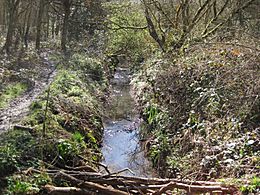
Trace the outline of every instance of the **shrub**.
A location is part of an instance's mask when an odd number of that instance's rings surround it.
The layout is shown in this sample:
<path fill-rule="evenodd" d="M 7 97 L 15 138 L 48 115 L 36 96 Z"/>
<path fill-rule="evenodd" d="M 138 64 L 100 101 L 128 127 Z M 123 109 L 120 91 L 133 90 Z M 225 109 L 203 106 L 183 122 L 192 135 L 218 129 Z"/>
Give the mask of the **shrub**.
<path fill-rule="evenodd" d="M 260 92 L 260 70 L 259 66 L 260 60 L 259 56 L 246 48 L 214 45 L 210 47 L 197 45 L 188 49 L 183 57 L 175 55 L 162 58 L 155 58 L 144 63 L 143 69 L 136 75 L 133 81 L 134 91 L 137 101 L 141 108 L 142 116 L 146 124 L 142 131 L 148 137 L 152 137 L 155 141 L 162 135 L 168 139 L 167 144 L 172 146 L 161 161 L 156 160 L 157 165 L 166 160 L 167 156 L 171 159 L 173 155 L 179 155 L 181 163 L 176 168 L 183 172 L 199 172 L 208 173 L 215 169 L 218 174 L 229 175 L 234 174 L 239 176 L 245 174 L 247 170 L 232 170 L 225 168 L 221 168 L 236 162 L 240 159 L 246 159 L 245 155 L 239 156 L 239 151 L 243 153 L 244 151 L 253 158 L 258 155 L 254 148 L 259 146 L 259 142 L 254 141 L 260 124 L 259 96 Z M 151 141 L 150 154 L 153 159 L 158 159 L 158 155 L 162 149 L 158 149 L 162 142 Z M 247 150 L 245 146 L 246 140 L 252 140 L 253 146 Z M 227 146 L 231 143 L 235 143 L 237 145 L 231 153 Z M 184 162 L 188 159 L 189 163 L 184 166 Z M 197 178 L 206 179 L 198 174 Z M 252 162 L 256 167 L 259 162 Z M 215 150 L 210 154 L 209 150 Z"/>

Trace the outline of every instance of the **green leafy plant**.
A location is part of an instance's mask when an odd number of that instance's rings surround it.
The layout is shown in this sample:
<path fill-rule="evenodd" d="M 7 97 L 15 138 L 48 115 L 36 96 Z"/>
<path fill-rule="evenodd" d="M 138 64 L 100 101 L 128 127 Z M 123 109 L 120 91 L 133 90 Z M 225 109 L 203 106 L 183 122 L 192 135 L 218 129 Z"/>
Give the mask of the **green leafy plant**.
<path fill-rule="evenodd" d="M 241 186 L 240 189 L 242 192 L 249 192 L 251 193 L 256 192 L 257 189 L 259 193 L 260 187 L 260 178 L 256 176 L 254 177 L 251 179 L 249 184 Z"/>
<path fill-rule="evenodd" d="M 81 136 L 83 135 L 79 132 L 75 132 L 72 136 L 72 140 L 76 141 L 78 143 L 84 143 L 84 136 Z"/>
<path fill-rule="evenodd" d="M 28 194 L 30 190 L 31 191 L 33 187 L 31 183 L 26 182 L 17 180 L 9 180 L 8 183 L 8 189 L 7 189 L 10 194 L 19 194 L 17 195 L 22 194 L 20 195 L 24 194 Z"/>
<path fill-rule="evenodd" d="M 148 106 L 147 109 L 146 107 L 144 113 L 147 117 L 148 124 L 150 124 L 150 125 L 154 122 L 155 122 L 157 116 L 159 112 L 158 107 L 157 109 L 156 105 L 150 105 L 152 106 Z"/>
<path fill-rule="evenodd" d="M 60 139 L 59 142 L 58 147 L 59 157 L 63 160 L 70 160 L 77 152 L 77 148 L 68 140 L 66 140 Z"/>
<path fill-rule="evenodd" d="M 7 188 L 5 192 L 8 195 L 16 195 L 35 194 L 39 194 L 40 190 L 40 186 L 46 185 L 46 184 L 51 182 L 51 180 L 49 176 L 43 172 L 44 173 L 38 174 L 31 174 L 30 176 L 24 175 L 16 175 L 8 177 L 7 180 L 8 181 Z"/>
<path fill-rule="evenodd" d="M 18 169 L 18 165 L 19 165 L 18 161 L 19 157 L 19 153 L 18 152 L 14 146 L 10 144 L 4 146 L 0 146 L 0 176 L 4 176 L 8 174 L 8 173 L 12 173 L 14 171 Z"/>

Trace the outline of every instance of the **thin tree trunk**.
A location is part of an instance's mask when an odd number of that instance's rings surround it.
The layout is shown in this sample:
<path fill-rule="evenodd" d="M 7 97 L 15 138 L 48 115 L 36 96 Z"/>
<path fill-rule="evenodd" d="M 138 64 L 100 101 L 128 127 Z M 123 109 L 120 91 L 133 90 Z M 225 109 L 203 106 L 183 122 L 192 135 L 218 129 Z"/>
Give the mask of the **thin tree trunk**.
<path fill-rule="evenodd" d="M 59 35 L 60 31 L 60 18 L 58 15 L 56 21 L 55 33 L 56 37 Z"/>
<path fill-rule="evenodd" d="M 35 47 L 38 51 L 40 49 L 41 35 L 42 20 L 44 11 L 44 1 L 46 0 L 40 0 L 39 10 L 38 12 L 37 23 L 36 38 Z"/>
<path fill-rule="evenodd" d="M 54 39 L 55 37 L 55 18 L 51 18 L 51 35 L 52 37 L 50 38 Z"/>
<path fill-rule="evenodd" d="M 49 38 L 49 32 L 50 28 L 49 30 L 50 26 L 50 19 L 49 10 L 49 6 L 47 6 L 46 9 L 46 18 L 47 22 L 46 29 L 46 40 L 50 39 Z"/>
<path fill-rule="evenodd" d="M 28 47 L 28 43 L 29 35 L 30 27 L 31 23 L 30 25 L 31 11 L 32 13 L 31 9 L 30 9 L 27 19 L 25 31 L 24 36 L 24 44 L 27 49 Z"/>
<path fill-rule="evenodd" d="M 8 27 L 6 39 L 5 43 L 3 47 L 3 51 L 4 49 L 8 55 L 10 53 L 10 49 L 12 44 L 12 40 L 14 28 L 13 20 L 14 22 L 13 18 L 9 18 L 9 22 Z"/>
<path fill-rule="evenodd" d="M 67 48 L 66 46 L 67 44 L 67 40 L 69 24 L 69 18 L 71 5 L 71 1 L 69 0 L 64 0 L 63 4 L 64 10 L 63 26 L 62 31 L 61 43 L 61 47 L 64 52 L 66 52 Z"/>

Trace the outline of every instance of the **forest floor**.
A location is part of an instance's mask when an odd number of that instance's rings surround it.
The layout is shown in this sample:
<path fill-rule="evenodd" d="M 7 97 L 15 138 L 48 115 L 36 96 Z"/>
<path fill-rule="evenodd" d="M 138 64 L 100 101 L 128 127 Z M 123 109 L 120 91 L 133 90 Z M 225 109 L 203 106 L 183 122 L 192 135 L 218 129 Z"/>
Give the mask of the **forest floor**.
<path fill-rule="evenodd" d="M 12 127 L 18 123 L 27 115 L 29 111 L 29 107 L 34 100 L 44 91 L 45 91 L 53 79 L 56 74 L 55 64 L 47 58 L 50 51 L 45 51 L 40 54 L 40 63 L 32 64 L 24 62 L 23 61 L 22 66 L 17 67 L 13 67 L 12 73 L 10 77 L 6 80 L 10 81 L 10 79 L 16 82 L 25 82 L 29 85 L 25 92 L 21 94 L 9 102 L 5 106 L 4 108 L 0 109 L 0 134 Z M 25 74 L 29 72 L 33 72 L 36 74 L 31 74 L 29 78 Z M 4 68 L 0 75 L 5 73 Z M 5 81 L 2 82 L 5 84 Z M 6 72 L 8 71 L 6 68 Z"/>

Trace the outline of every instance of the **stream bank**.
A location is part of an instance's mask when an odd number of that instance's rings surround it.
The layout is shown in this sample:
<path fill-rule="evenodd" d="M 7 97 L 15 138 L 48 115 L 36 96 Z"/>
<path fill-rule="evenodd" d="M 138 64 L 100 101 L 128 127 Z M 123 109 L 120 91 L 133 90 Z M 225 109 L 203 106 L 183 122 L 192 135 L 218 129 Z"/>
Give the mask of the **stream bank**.
<path fill-rule="evenodd" d="M 41 174 L 35 173 L 25 174 L 20 170 L 26 170 L 30 168 L 41 170 L 45 167 L 57 169 L 64 169 L 67 167 L 73 167 L 88 166 L 92 171 L 96 168 L 95 162 L 100 161 L 101 155 L 99 146 L 102 138 L 103 128 L 101 118 L 101 112 L 107 86 L 107 79 L 103 72 L 102 64 L 97 59 L 86 57 L 84 53 L 75 53 L 66 61 L 60 61 L 59 67 L 56 75 L 50 85 L 49 89 L 37 88 L 33 89 L 39 95 L 33 99 L 27 99 L 28 111 L 26 116 L 20 115 L 19 125 L 15 124 L 15 128 L 8 128 L 0 135 L 0 194 L 39 194 L 45 184 L 60 185 L 59 181 L 55 180 L 43 173 Z M 62 59 L 62 56 L 51 56 L 56 59 Z M 27 107 L 24 107 L 23 111 L 27 111 Z M 12 106 L 10 110 L 14 110 Z M 45 86 L 43 82 L 41 85 Z"/>
<path fill-rule="evenodd" d="M 180 178 L 195 180 L 212 180 L 216 179 L 227 180 L 234 180 L 230 183 L 238 183 L 245 185 L 245 177 L 252 185 L 252 189 L 256 189 L 259 184 L 260 146 L 260 82 L 259 53 L 253 53 L 250 49 L 232 45 L 214 44 L 216 45 L 191 45 L 184 55 L 155 57 L 144 62 L 132 81 L 134 96 L 142 113 L 144 138 L 151 141 L 147 151 L 148 155 L 161 177 Z M 250 188 L 243 186 L 243 192 Z M 239 55 L 235 55 L 235 51 L 239 51 Z"/>

